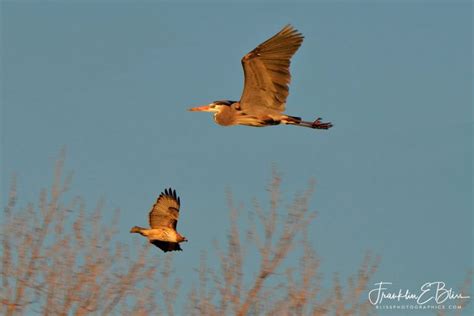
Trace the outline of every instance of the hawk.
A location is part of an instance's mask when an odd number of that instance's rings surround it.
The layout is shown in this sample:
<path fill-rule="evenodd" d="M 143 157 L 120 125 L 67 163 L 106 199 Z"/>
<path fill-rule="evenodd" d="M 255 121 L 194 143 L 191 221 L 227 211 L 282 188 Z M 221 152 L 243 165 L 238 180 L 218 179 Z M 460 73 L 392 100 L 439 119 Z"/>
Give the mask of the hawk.
<path fill-rule="evenodd" d="M 180 202 L 180 198 L 176 195 L 176 191 L 170 188 L 165 190 L 160 195 L 149 213 L 149 224 L 151 229 L 135 226 L 130 231 L 130 233 L 138 233 L 148 238 L 149 242 L 156 246 L 165 252 L 172 251 L 183 251 L 179 244 L 181 242 L 187 242 L 187 239 L 176 231 L 177 222 L 179 217 Z"/>

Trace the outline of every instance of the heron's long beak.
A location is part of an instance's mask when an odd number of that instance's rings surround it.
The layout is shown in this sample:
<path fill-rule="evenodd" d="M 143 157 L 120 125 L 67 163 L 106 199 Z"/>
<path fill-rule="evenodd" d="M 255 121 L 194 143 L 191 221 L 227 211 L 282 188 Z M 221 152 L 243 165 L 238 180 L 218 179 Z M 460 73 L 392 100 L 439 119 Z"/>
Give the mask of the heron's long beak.
<path fill-rule="evenodd" d="M 193 107 L 188 109 L 188 111 L 199 111 L 210 112 L 214 111 L 210 108 L 210 105 L 205 105 L 203 106 Z"/>

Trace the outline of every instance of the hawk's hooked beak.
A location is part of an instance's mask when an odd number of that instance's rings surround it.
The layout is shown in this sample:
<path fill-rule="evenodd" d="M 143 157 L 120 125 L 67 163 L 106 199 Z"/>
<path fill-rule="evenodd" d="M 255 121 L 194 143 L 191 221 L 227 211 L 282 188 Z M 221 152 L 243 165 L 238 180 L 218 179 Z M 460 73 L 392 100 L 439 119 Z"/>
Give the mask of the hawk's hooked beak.
<path fill-rule="evenodd" d="M 216 110 L 214 104 L 210 104 L 202 106 L 194 107 L 188 109 L 188 111 L 192 111 L 209 112 L 215 112 Z"/>

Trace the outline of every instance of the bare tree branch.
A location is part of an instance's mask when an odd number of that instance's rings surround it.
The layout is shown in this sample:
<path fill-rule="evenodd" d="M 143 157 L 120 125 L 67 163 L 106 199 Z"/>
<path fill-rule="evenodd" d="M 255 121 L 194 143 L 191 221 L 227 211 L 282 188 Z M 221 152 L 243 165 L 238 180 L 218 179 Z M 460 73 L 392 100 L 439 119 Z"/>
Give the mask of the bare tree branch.
<path fill-rule="evenodd" d="M 31 203 L 22 208 L 18 207 L 16 177 L 12 182 L 9 199 L 4 210 L 1 228 L 1 271 L 2 285 L 0 289 L 0 314 L 8 315 L 21 314 L 34 310 L 46 315 L 69 314 L 80 315 L 93 313 L 100 314 L 116 314 L 125 301 L 137 307 L 142 314 L 153 313 L 158 309 L 154 302 L 159 289 L 157 279 L 157 262 L 149 259 L 150 247 L 143 247 L 137 255 L 124 255 L 125 251 L 123 246 L 114 241 L 117 232 L 118 212 L 109 215 L 103 220 L 105 202 L 101 200 L 91 215 L 86 209 L 85 203 L 78 197 L 67 199 L 65 194 L 70 186 L 72 174 L 63 177 L 65 151 L 62 151 L 56 163 L 52 184 L 49 191 L 41 189 L 37 205 Z M 152 302 L 144 303 L 142 297 L 149 297 Z"/>

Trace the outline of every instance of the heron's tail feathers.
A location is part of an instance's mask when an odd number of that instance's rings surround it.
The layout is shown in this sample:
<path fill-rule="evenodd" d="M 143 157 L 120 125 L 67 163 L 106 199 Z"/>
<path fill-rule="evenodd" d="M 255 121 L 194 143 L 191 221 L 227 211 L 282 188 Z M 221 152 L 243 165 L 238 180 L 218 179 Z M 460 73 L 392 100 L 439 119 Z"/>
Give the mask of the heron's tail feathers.
<path fill-rule="evenodd" d="M 302 119 L 301 117 L 292 116 L 288 116 L 286 117 L 290 120 L 288 121 L 291 121 L 295 123 L 299 123 L 303 120 Z"/>

